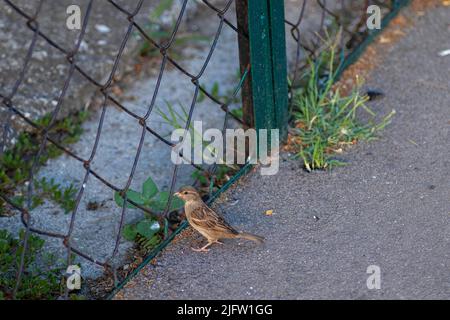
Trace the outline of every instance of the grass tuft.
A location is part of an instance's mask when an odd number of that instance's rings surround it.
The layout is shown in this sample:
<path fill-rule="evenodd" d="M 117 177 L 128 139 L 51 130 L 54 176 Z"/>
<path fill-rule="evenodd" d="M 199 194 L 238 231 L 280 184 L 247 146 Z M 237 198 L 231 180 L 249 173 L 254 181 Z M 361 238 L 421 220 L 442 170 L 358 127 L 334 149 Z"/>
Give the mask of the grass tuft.
<path fill-rule="evenodd" d="M 369 97 L 360 93 L 363 80 L 359 79 L 358 84 L 348 96 L 341 96 L 339 86 L 335 85 L 336 75 L 335 67 L 336 59 L 336 44 L 331 44 L 328 50 L 324 51 L 315 62 L 309 60 L 309 67 L 304 76 L 305 86 L 295 91 L 292 102 L 292 108 L 293 126 L 290 130 L 290 146 L 296 151 L 297 157 L 302 158 L 305 168 L 309 171 L 320 169 L 327 169 L 346 164 L 335 158 L 336 154 L 340 154 L 347 148 L 355 144 L 359 141 L 369 141 L 376 138 L 379 131 L 389 124 L 395 112 L 394 110 L 379 122 L 375 122 L 375 114 L 366 104 Z M 370 118 L 365 124 L 356 117 L 358 110 L 364 110 Z"/>

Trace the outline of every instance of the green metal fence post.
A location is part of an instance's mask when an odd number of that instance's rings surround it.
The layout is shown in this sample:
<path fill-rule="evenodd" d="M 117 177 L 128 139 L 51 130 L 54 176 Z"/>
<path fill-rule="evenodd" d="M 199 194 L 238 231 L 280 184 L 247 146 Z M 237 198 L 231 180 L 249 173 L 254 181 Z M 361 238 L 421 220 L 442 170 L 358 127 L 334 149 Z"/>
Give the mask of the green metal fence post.
<path fill-rule="evenodd" d="M 280 129 L 280 139 L 285 139 L 287 133 L 288 105 L 287 66 L 285 36 L 284 5 L 284 1 L 276 0 L 248 0 L 248 23 L 250 50 L 252 85 L 253 108 L 255 125 L 255 129 Z"/>
<path fill-rule="evenodd" d="M 242 77 L 250 64 L 250 53 L 248 36 L 249 32 L 248 27 L 248 0 L 236 0 L 236 8 L 237 26 L 239 34 L 238 37 L 239 51 L 240 71 Z M 251 73 L 248 73 L 244 81 L 241 92 L 243 115 L 243 120 L 245 129 L 255 127 L 254 118 L 252 89 L 252 82 Z"/>

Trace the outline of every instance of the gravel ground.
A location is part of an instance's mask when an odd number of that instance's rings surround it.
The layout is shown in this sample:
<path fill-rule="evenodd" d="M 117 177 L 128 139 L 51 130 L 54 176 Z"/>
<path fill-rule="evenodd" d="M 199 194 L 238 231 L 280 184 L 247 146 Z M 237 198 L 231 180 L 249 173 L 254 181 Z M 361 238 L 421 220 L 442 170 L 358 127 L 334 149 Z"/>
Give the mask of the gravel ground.
<path fill-rule="evenodd" d="M 246 242 L 228 241 L 222 246 L 216 246 L 207 254 L 192 253 L 190 247 L 199 245 L 203 240 L 189 229 L 143 270 L 117 295 L 117 299 L 319 299 L 329 298 L 350 299 L 449 299 L 450 236 L 450 131 L 450 81 L 450 56 L 440 57 L 437 53 L 450 47 L 448 35 L 450 6 L 431 10 L 422 16 L 417 16 L 413 30 L 389 49 L 389 54 L 381 65 L 373 72 L 367 86 L 384 91 L 385 98 L 371 103 L 371 108 L 384 115 L 395 109 L 397 113 L 391 125 L 386 128 L 380 141 L 360 145 L 344 156 L 350 165 L 328 172 L 305 173 L 300 167 L 298 162 L 289 160 L 282 162 L 280 172 L 273 176 L 261 176 L 256 171 L 240 182 L 238 186 L 226 194 L 227 200 L 219 207 L 229 221 L 238 228 L 266 236 L 266 245 L 258 247 Z M 381 271 L 381 290 L 369 290 L 366 285 L 368 265 L 378 265 Z M 274 209 L 274 214 L 268 217 L 263 213 L 268 209 Z"/>

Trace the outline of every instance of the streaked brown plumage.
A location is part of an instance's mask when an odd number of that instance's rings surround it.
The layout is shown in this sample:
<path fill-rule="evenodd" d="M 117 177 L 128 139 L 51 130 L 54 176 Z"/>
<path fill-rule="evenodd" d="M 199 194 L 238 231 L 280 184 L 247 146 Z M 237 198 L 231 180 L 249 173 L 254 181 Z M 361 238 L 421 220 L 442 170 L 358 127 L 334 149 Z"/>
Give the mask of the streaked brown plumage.
<path fill-rule="evenodd" d="M 185 211 L 186 217 L 191 226 L 206 238 L 207 238 L 208 242 L 206 245 L 198 249 L 192 248 L 194 251 L 203 252 L 209 251 L 208 247 L 215 243 L 219 243 L 220 245 L 219 239 L 230 238 L 241 238 L 254 241 L 260 244 L 264 241 L 264 238 L 259 236 L 244 232 L 239 232 L 226 222 L 223 217 L 207 206 L 203 201 L 194 187 L 183 187 L 175 195 L 185 201 Z"/>

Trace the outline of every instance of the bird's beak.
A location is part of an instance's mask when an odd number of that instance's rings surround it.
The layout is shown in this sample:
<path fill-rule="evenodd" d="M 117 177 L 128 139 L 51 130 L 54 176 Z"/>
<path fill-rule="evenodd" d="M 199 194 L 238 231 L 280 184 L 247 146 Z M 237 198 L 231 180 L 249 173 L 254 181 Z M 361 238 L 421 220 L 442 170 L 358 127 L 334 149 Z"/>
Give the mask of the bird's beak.
<path fill-rule="evenodd" d="M 180 197 L 180 193 L 179 192 L 175 192 L 177 193 L 174 193 L 174 196 Z"/>

